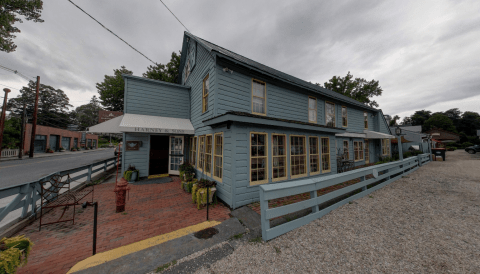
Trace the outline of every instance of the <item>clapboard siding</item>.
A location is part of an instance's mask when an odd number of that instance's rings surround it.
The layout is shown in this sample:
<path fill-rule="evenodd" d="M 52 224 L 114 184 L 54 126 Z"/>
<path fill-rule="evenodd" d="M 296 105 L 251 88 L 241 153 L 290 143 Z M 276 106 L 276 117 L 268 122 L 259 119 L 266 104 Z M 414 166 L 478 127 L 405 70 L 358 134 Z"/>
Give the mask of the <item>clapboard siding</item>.
<path fill-rule="evenodd" d="M 161 81 L 149 80 L 145 80 L 139 77 L 128 76 L 124 76 L 126 85 L 124 109 L 125 113 L 146 115 L 189 119 L 190 115 L 189 111 L 190 107 L 190 96 L 187 88 L 177 85 Z"/>
<path fill-rule="evenodd" d="M 290 148 L 290 135 L 303 135 L 306 137 L 306 141 L 308 144 L 308 137 L 313 136 L 330 138 L 330 156 L 331 170 L 332 171 L 315 176 L 323 176 L 336 173 L 336 154 L 335 135 L 316 131 L 305 131 L 286 129 L 272 128 L 268 127 L 264 128 L 250 125 L 234 123 L 232 126 L 234 134 L 236 140 L 233 148 L 236 152 L 236 158 L 233 166 L 235 171 L 234 208 L 254 202 L 259 200 L 258 186 L 250 186 L 249 178 L 250 174 L 249 165 L 250 160 L 249 137 L 251 132 L 264 132 L 268 134 L 268 176 L 270 183 L 278 183 L 271 180 L 272 176 L 272 145 L 271 138 L 273 133 L 283 134 L 287 135 L 288 150 L 287 157 L 287 167 L 290 168 L 290 156 L 289 152 Z M 309 159 L 309 150 L 307 144 L 307 159 Z M 289 170 L 288 175 L 288 179 L 284 181 L 291 180 Z"/>
<path fill-rule="evenodd" d="M 139 171 L 139 177 L 144 177 L 148 176 L 149 160 L 149 135 L 145 134 L 137 133 L 125 133 L 125 138 L 124 142 L 133 140 L 138 141 L 142 141 L 143 145 L 139 149 L 138 151 L 125 151 L 123 156 L 124 160 L 124 165 L 121 170 L 126 170 L 130 164 L 134 165 Z"/>

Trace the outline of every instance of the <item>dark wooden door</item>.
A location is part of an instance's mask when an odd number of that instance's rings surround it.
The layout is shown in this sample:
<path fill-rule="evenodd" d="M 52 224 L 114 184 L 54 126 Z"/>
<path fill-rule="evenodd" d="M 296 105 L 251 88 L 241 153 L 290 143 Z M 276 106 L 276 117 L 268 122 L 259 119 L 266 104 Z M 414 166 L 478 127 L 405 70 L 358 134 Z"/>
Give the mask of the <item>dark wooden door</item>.
<path fill-rule="evenodd" d="M 169 136 L 160 136 L 152 135 L 150 138 L 150 150 L 149 171 L 149 175 L 168 174 L 169 149 Z"/>

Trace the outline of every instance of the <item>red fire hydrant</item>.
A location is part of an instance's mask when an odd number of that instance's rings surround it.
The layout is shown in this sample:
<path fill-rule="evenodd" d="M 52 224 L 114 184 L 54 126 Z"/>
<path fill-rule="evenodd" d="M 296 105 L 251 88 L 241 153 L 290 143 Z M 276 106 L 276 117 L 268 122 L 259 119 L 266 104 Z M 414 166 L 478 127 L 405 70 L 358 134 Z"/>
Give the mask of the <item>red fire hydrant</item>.
<path fill-rule="evenodd" d="M 125 211 L 126 197 L 127 191 L 129 191 L 131 187 L 128 187 L 128 182 L 123 178 L 121 178 L 116 184 L 114 191 L 116 194 L 116 211 L 117 213 Z"/>

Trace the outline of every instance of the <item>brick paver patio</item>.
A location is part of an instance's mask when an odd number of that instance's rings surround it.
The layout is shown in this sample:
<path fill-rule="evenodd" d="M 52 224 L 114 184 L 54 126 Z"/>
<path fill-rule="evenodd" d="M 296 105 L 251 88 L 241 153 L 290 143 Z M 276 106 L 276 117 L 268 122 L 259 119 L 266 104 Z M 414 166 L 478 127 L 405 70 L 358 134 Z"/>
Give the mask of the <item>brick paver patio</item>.
<path fill-rule="evenodd" d="M 102 252 L 145 239 L 170 232 L 206 221 L 206 210 L 197 210 L 196 205 L 192 203 L 191 195 L 180 189 L 180 181 L 178 177 L 173 177 L 173 182 L 162 184 L 132 185 L 127 202 L 125 213 L 115 213 L 115 204 L 114 183 L 107 183 L 95 186 L 95 200 L 99 203 L 98 212 L 97 253 Z M 79 206 L 76 213 L 75 224 L 67 223 L 44 226 L 40 232 L 38 231 L 39 219 L 17 234 L 24 234 L 35 243 L 26 266 L 19 269 L 18 273 L 65 273 L 78 262 L 92 255 L 93 211 L 93 207 L 88 207 L 84 210 Z M 227 207 L 220 203 L 209 211 L 210 220 L 222 221 L 228 219 L 230 211 Z M 61 208 L 55 211 L 48 213 L 44 219 L 50 221 L 61 215 Z M 65 214 L 72 214 L 73 208 L 68 210 Z"/>

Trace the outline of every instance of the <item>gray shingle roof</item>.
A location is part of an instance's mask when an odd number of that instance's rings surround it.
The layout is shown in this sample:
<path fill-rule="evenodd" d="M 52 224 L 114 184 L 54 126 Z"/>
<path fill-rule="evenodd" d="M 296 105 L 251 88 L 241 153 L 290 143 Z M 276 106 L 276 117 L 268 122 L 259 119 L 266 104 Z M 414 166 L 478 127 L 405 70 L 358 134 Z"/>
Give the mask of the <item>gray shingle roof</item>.
<path fill-rule="evenodd" d="M 214 51 L 220 54 L 265 72 L 286 82 L 289 82 L 298 85 L 316 92 L 328 97 L 352 104 L 363 108 L 378 111 L 377 109 L 367 106 L 362 103 L 351 98 L 340 94 L 336 92 L 329 90 L 287 74 L 262 64 L 238 54 L 214 44 L 191 34 L 192 33 L 185 32 L 185 34 L 194 39 L 199 43 L 200 43 L 210 51 Z"/>

